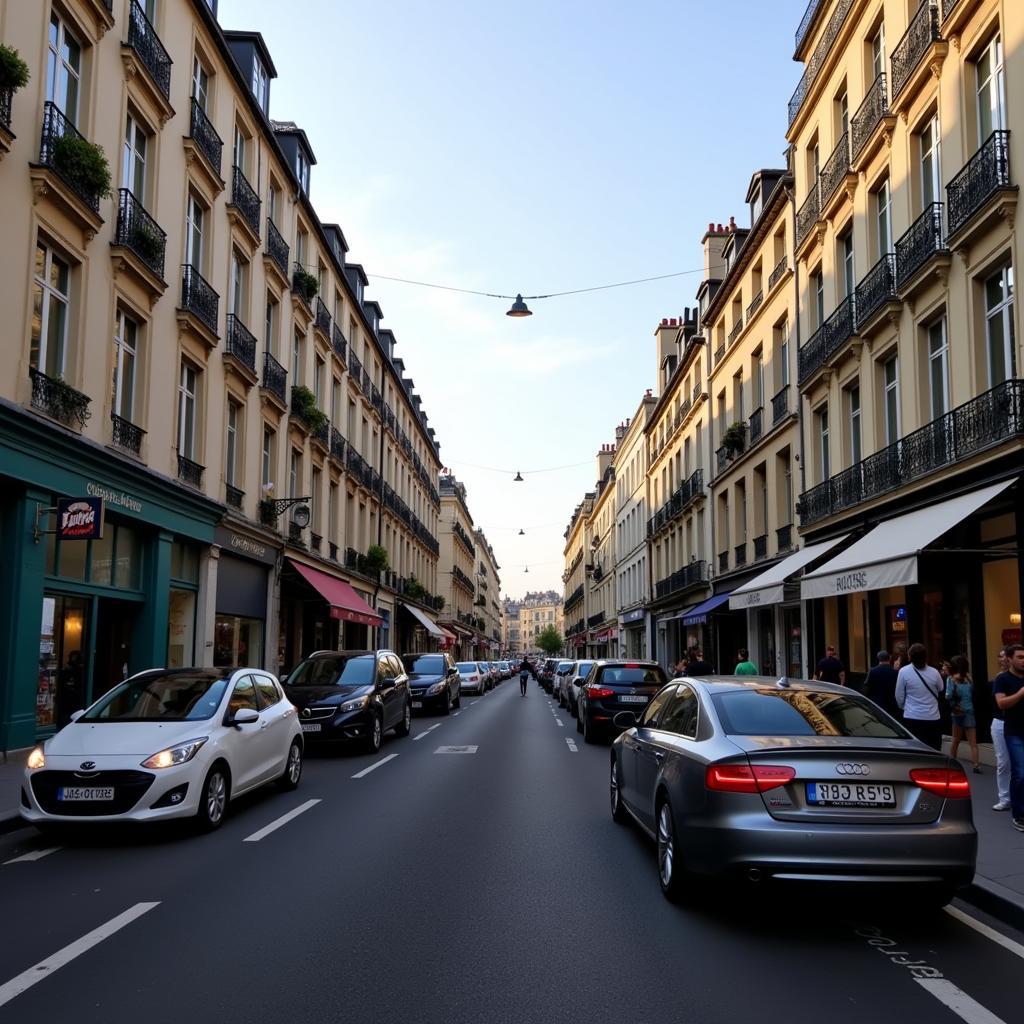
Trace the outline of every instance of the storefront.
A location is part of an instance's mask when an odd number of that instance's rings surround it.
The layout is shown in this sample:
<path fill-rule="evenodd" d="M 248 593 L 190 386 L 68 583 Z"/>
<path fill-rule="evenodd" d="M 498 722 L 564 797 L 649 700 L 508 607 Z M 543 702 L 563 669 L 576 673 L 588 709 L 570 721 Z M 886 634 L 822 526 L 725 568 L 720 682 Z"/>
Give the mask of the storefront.
<path fill-rule="evenodd" d="M 681 614 L 680 620 L 685 633 L 685 651 L 696 647 L 702 649 L 706 661 L 710 662 L 718 672 L 731 673 L 735 665 L 735 652 L 739 646 L 746 646 L 746 626 L 745 617 L 729 613 L 728 604 L 730 592 L 726 591 L 711 597 Z"/>
<path fill-rule="evenodd" d="M 648 657 L 646 639 L 646 621 L 644 609 L 639 608 L 623 614 L 619 619 L 620 635 L 622 639 L 621 651 L 624 657 L 639 659 L 644 659 Z"/>
<path fill-rule="evenodd" d="M 273 596 L 273 573 L 281 548 L 269 538 L 245 531 L 232 522 L 215 530 L 215 542 L 220 548 L 217 566 L 213 664 L 217 666 L 228 666 L 265 668 L 272 659 L 268 658 L 267 624 L 271 619 L 270 609 Z"/>

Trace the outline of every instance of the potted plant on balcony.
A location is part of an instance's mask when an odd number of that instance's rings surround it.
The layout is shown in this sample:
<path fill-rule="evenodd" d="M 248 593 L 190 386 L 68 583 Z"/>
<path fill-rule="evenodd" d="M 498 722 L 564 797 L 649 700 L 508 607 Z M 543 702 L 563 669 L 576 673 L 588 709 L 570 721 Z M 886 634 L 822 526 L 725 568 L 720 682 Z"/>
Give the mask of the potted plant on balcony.
<path fill-rule="evenodd" d="M 78 136 L 65 135 L 53 140 L 52 155 L 53 166 L 65 180 L 84 195 L 100 199 L 112 196 L 112 181 L 110 167 L 104 150 L 98 145 Z"/>
<path fill-rule="evenodd" d="M 321 430 L 328 421 L 326 414 L 316 407 L 316 397 L 311 389 L 303 385 L 297 385 L 292 387 L 292 401 L 291 405 L 292 413 L 314 434 Z"/>
<path fill-rule="evenodd" d="M 162 260 L 164 254 L 165 240 L 162 234 L 148 223 L 140 222 L 134 228 L 131 234 L 131 246 L 147 265 L 152 266 L 158 265 Z"/>
<path fill-rule="evenodd" d="M 722 438 L 722 445 L 730 455 L 736 455 L 744 450 L 746 439 L 746 427 L 744 423 L 737 421 L 730 425 L 725 431 Z"/>
<path fill-rule="evenodd" d="M 16 48 L 0 43 L 0 91 L 9 91 L 13 92 L 24 88 L 30 80 L 30 69 Z"/>
<path fill-rule="evenodd" d="M 365 562 L 366 570 L 370 573 L 378 573 L 387 570 L 389 566 L 388 552 L 383 546 L 375 544 L 369 546 L 365 558 Z"/>
<path fill-rule="evenodd" d="M 301 267 L 297 267 L 294 272 L 293 277 L 293 287 L 298 294 L 300 294 L 307 303 L 311 303 L 313 299 L 317 294 L 319 289 L 319 282 L 317 277 L 313 274 Z"/>

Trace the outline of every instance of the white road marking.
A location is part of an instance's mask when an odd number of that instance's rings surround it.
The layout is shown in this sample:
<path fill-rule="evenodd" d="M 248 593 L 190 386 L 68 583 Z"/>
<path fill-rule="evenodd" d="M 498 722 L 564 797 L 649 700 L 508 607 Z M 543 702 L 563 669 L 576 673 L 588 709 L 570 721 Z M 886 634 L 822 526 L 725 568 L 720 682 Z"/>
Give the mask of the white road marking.
<path fill-rule="evenodd" d="M 578 752 L 578 748 L 576 744 L 574 739 L 570 737 L 566 737 L 566 742 L 571 752 Z"/>
<path fill-rule="evenodd" d="M 441 725 L 443 723 L 439 722 L 434 725 L 427 728 L 427 729 L 413 737 L 413 741 L 419 741 Z"/>
<path fill-rule="evenodd" d="M 45 849 L 33 851 L 4 862 L 5 866 L 11 864 L 22 862 L 33 862 L 58 851 L 63 847 L 54 847 Z"/>
<path fill-rule="evenodd" d="M 23 972 L 0 987 L 0 1006 L 4 1005 L 76 958 L 160 904 L 156 902 L 141 902 L 32 967 Z"/>
<path fill-rule="evenodd" d="M 563 728 L 565 724 L 560 718 L 556 717 L 555 720 L 558 726 Z"/>
<path fill-rule="evenodd" d="M 1009 938 L 987 925 L 954 907 L 945 907 L 945 911 L 950 915 L 1011 952 L 1024 959 L 1024 945 Z"/>
<path fill-rule="evenodd" d="M 459 717 L 457 716 L 461 713 L 459 711 L 455 711 L 452 713 L 454 717 Z"/>
<path fill-rule="evenodd" d="M 952 982 L 945 978 L 915 978 L 918 984 L 969 1024 L 1006 1024 L 1002 1020 L 961 990 Z"/>
<path fill-rule="evenodd" d="M 377 768 L 397 757 L 398 753 L 392 753 L 379 760 L 351 777 L 353 779 L 359 779 L 364 777 Z"/>
<path fill-rule="evenodd" d="M 478 749 L 478 745 L 465 745 L 463 746 L 441 746 L 435 750 L 434 754 L 475 754 Z"/>
<path fill-rule="evenodd" d="M 319 803 L 321 799 L 310 799 L 303 804 L 282 816 L 256 832 L 245 838 L 243 842 L 258 842 L 290 821 Z"/>

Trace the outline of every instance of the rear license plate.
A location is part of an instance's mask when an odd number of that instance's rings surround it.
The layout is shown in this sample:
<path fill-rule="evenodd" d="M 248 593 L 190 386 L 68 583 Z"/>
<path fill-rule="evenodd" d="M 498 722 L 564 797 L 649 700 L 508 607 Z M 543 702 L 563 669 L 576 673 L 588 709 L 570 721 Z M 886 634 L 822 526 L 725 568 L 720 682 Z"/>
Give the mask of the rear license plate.
<path fill-rule="evenodd" d="M 59 787 L 56 798 L 60 801 L 110 801 L 114 799 L 115 792 L 114 787 Z"/>
<path fill-rule="evenodd" d="M 412 701 L 412 709 L 421 709 L 423 706 L 423 701 Z"/>
<path fill-rule="evenodd" d="M 313 733 L 321 731 L 321 724 L 317 723 L 302 723 L 302 728 L 303 732 L 308 732 Z"/>
<path fill-rule="evenodd" d="M 631 703 L 648 703 L 648 697 L 640 695 L 625 695 L 618 698 L 620 702 Z"/>
<path fill-rule="evenodd" d="M 807 783 L 807 803 L 819 806 L 848 807 L 894 807 L 896 803 L 893 785 L 860 783 Z"/>

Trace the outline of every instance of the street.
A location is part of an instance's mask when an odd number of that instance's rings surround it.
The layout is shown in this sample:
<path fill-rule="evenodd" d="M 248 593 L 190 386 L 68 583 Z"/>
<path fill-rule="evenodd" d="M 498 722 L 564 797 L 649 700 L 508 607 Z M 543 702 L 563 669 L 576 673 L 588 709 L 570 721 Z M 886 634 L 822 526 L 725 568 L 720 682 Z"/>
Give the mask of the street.
<path fill-rule="evenodd" d="M 689 1021 L 709 1024 L 753 1020 L 841 1024 L 969 1021 L 975 1024 L 1019 1021 L 1024 937 L 960 904 L 946 911 L 863 911 L 815 895 L 743 893 L 727 903 L 721 889 L 695 907 L 673 907 L 659 894 L 652 846 L 637 828 L 615 826 L 607 810 L 607 746 L 585 746 L 572 721 L 531 681 L 524 700 L 514 679 L 482 698 L 465 697 L 454 716 L 416 718 L 410 739 L 387 737 L 380 755 L 312 755 L 296 793 L 262 792 L 237 804 L 219 832 L 199 837 L 182 828 L 94 833 L 61 846 L 27 828 L 0 838 L 0 897 L 6 936 L 0 948 L 0 1020 L 110 1024 L 183 1020 L 235 1022 L 433 1021 Z"/>

